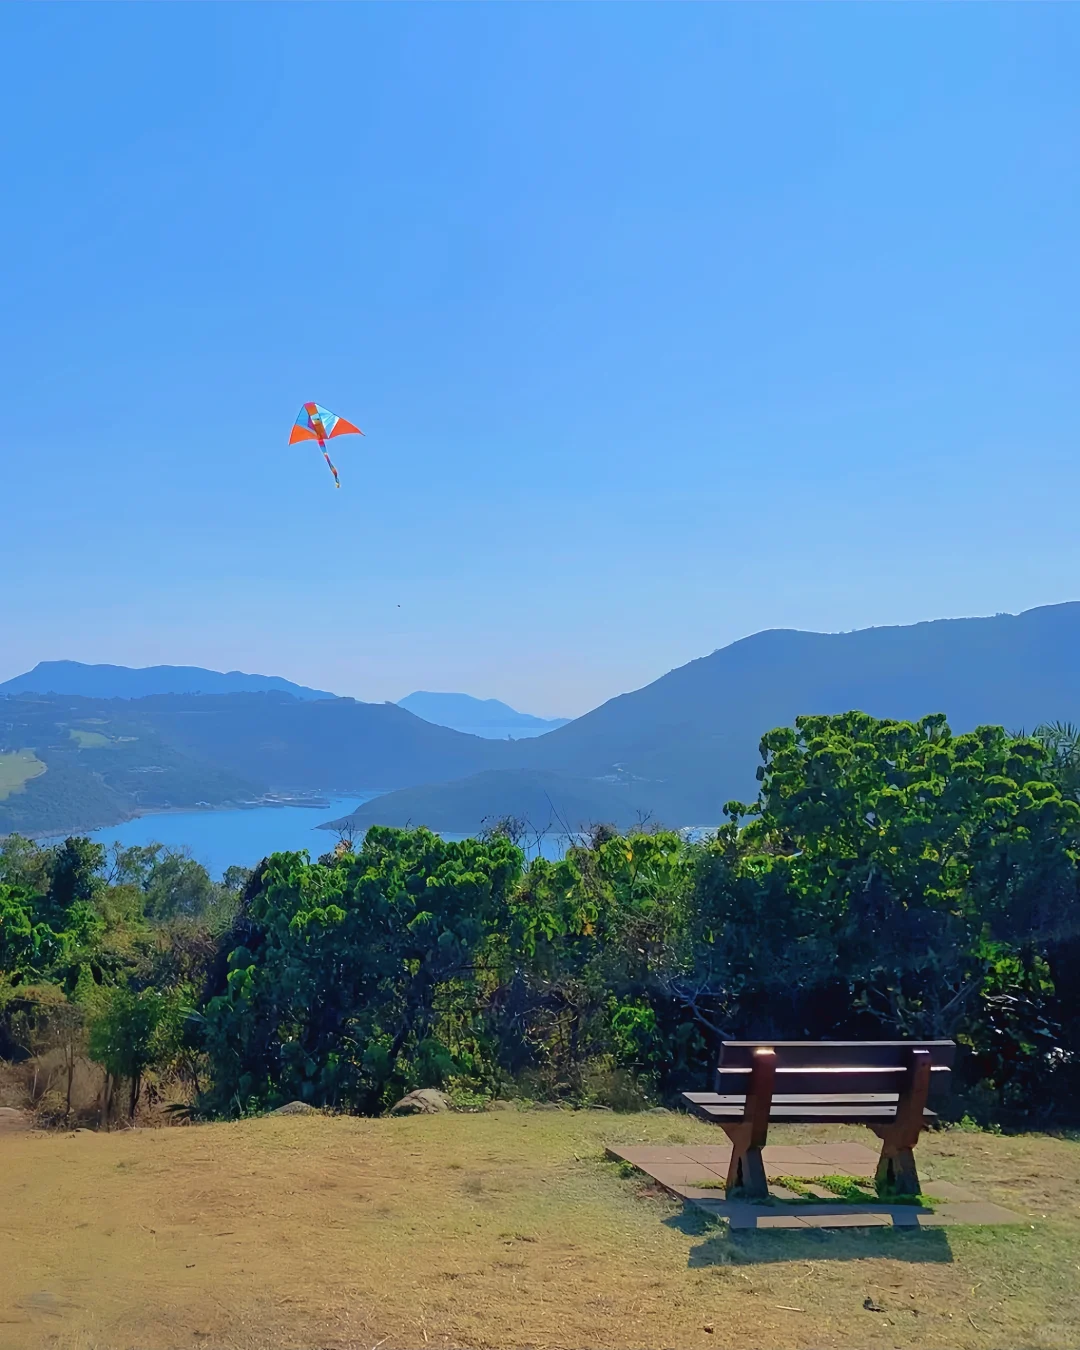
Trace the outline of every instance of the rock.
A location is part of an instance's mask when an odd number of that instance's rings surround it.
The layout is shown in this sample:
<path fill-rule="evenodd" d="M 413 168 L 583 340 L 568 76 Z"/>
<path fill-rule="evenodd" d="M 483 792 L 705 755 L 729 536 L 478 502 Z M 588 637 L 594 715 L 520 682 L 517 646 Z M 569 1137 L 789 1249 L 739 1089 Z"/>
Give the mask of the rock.
<path fill-rule="evenodd" d="M 435 1089 L 420 1089 L 407 1094 L 391 1107 L 391 1114 L 398 1115 L 421 1114 L 434 1114 L 450 1110 L 451 1106 L 448 1096 Z"/>
<path fill-rule="evenodd" d="M 490 1111 L 509 1111 L 515 1109 L 515 1103 L 511 1101 L 503 1099 L 493 1099 L 487 1103 L 486 1109 Z"/>
<path fill-rule="evenodd" d="M 644 1112 L 644 1114 L 653 1116 L 670 1114 L 666 1108 L 657 1106 L 657 1107 L 650 1108 Z"/>
<path fill-rule="evenodd" d="M 32 1128 L 32 1122 L 29 1113 L 16 1108 L 6 1107 L 0 1107 L 0 1133 L 27 1131 Z"/>
<path fill-rule="evenodd" d="M 294 1100 L 274 1110 L 269 1114 L 290 1116 L 301 1115 L 309 1115 L 318 1113 L 317 1108 L 309 1104 L 298 1100 Z"/>

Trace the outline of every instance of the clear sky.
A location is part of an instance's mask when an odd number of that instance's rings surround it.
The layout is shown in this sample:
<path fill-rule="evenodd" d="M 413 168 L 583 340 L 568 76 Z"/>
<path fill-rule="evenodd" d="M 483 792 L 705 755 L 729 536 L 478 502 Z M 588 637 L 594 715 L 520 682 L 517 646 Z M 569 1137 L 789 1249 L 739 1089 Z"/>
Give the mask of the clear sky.
<path fill-rule="evenodd" d="M 399 698 L 414 688 L 459 689 L 549 715 L 574 714 L 758 628 L 785 626 L 830 630 L 1017 609 L 1080 597 L 1080 6 L 382 5 L 73 5 L 0 6 L 3 209 L 0 213 L 0 679 L 43 659 L 190 664 L 271 672 L 366 699 Z M 314 445 L 286 446 L 291 421 L 308 398 L 359 422 L 368 437 L 337 440 L 338 493 Z"/>

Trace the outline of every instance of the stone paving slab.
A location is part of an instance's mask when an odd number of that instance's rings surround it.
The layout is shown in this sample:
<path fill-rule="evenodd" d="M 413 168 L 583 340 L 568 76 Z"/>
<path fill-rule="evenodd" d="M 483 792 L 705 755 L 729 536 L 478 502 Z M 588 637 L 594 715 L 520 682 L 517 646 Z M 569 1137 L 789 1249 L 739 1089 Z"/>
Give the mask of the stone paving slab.
<path fill-rule="evenodd" d="M 729 1146 L 722 1147 L 690 1149 L 677 1146 L 629 1146 L 606 1149 L 608 1157 L 615 1160 L 625 1160 L 636 1166 L 655 1163 L 677 1164 L 698 1163 L 721 1166 L 726 1170 L 731 1150 Z"/>
<path fill-rule="evenodd" d="M 684 1156 L 692 1160 L 710 1166 L 722 1167 L 726 1171 L 730 1159 L 731 1151 L 731 1145 L 726 1143 L 722 1145 L 704 1146 L 690 1146 L 682 1150 Z"/>
<path fill-rule="evenodd" d="M 926 1193 L 940 1200 L 952 1202 L 973 1202 L 978 1200 L 978 1196 L 969 1189 L 957 1184 L 944 1180 L 928 1179 L 923 1177 L 923 1188 Z"/>
<path fill-rule="evenodd" d="M 944 1202 L 932 1209 L 909 1205 L 868 1204 L 864 1206 L 829 1199 L 816 1187 L 822 1203 L 783 1204 L 792 1194 L 780 1185 L 772 1188 L 774 1199 L 768 1206 L 727 1199 L 722 1188 L 696 1186 L 692 1183 L 725 1179 L 731 1151 L 729 1146 L 669 1148 L 627 1146 L 607 1148 L 608 1158 L 629 1162 L 681 1199 L 718 1218 L 726 1219 L 733 1229 L 874 1227 L 937 1227 L 964 1224 L 1025 1224 L 1027 1219 L 994 1203 L 980 1200 L 968 1189 L 947 1181 L 926 1182 L 928 1193 Z M 873 1151 L 859 1144 L 817 1145 L 764 1147 L 763 1160 L 768 1174 L 807 1178 L 823 1175 L 846 1175 L 862 1180 L 874 1175 L 877 1159 Z"/>
<path fill-rule="evenodd" d="M 692 1186 L 696 1182 L 708 1180 L 725 1181 L 727 1173 L 726 1165 L 722 1170 L 709 1168 L 699 1163 L 680 1163 L 650 1162 L 644 1170 L 662 1185 L 674 1187 Z"/>

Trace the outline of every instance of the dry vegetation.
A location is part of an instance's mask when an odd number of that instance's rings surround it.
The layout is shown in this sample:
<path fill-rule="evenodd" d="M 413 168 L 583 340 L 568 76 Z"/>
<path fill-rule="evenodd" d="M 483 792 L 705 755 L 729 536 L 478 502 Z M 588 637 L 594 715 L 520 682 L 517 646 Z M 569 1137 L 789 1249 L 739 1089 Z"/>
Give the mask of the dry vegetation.
<path fill-rule="evenodd" d="M 160 1350 L 196 1346 L 237 1350 L 351 1350 L 355 1347 L 719 1347 L 1071 1347 L 1080 1342 L 1080 1143 L 1043 1136 L 1008 1138 L 952 1131 L 927 1138 L 922 1148 L 926 1176 L 959 1180 L 1031 1216 L 1030 1228 L 729 1233 L 602 1160 L 605 1143 L 717 1141 L 716 1132 L 683 1117 L 511 1110 L 486 1114 L 376 1120 L 300 1116 L 171 1129 L 0 1136 L 0 1344 L 7 1350 Z M 816 1131 L 820 1138 L 852 1137 L 851 1129 Z"/>

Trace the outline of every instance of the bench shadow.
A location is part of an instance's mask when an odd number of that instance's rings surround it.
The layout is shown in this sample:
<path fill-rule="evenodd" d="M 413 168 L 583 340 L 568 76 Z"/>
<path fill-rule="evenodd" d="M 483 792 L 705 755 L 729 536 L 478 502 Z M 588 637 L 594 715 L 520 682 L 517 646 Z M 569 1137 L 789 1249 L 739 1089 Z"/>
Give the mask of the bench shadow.
<path fill-rule="evenodd" d="M 915 1263 L 950 1263 L 954 1260 L 946 1231 L 940 1228 L 900 1227 L 769 1229 L 735 1229 L 688 1204 L 682 1212 L 663 1221 L 667 1225 L 686 1235 L 703 1239 L 690 1250 L 688 1262 L 690 1269 L 722 1265 L 780 1263 L 798 1260 L 818 1260 L 841 1261 L 883 1258 Z"/>

